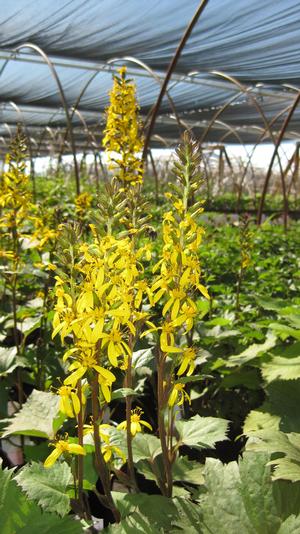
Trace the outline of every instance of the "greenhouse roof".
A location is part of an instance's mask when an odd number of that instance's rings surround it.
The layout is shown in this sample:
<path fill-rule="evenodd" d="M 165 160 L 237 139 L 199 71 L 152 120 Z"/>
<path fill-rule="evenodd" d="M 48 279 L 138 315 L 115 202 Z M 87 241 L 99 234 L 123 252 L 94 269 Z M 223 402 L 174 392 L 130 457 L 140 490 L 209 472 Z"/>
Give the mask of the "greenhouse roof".
<path fill-rule="evenodd" d="M 183 35 L 199 4 L 197 0 L 126 0 L 15 0 L 2 2 L 0 18 L 0 145 L 4 150 L 18 122 L 24 122 L 35 153 L 45 153 L 60 146 L 64 139 L 67 122 L 64 103 L 72 120 L 77 150 L 85 150 L 89 144 L 99 148 L 105 117 L 104 112 L 108 102 L 108 93 L 112 83 L 112 73 L 123 64 L 127 64 L 129 75 L 135 78 L 142 116 L 146 117 L 156 100 L 170 62 Z M 209 0 L 183 50 L 168 86 L 168 93 L 163 99 L 151 141 L 152 146 L 169 146 L 176 142 L 183 127 L 192 128 L 196 136 L 203 141 L 230 142 L 253 142 L 268 140 L 279 131 L 298 94 L 300 83 L 300 4 L 298 0 L 275 1 L 271 0 Z M 300 112 L 297 108 L 290 121 L 285 138 L 298 140 L 300 128 Z"/>

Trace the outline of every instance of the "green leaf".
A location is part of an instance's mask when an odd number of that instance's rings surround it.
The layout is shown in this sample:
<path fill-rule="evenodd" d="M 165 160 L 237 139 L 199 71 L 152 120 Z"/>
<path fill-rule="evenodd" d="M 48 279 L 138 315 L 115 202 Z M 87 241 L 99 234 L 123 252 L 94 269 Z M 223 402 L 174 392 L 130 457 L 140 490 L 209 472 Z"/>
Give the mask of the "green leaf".
<path fill-rule="evenodd" d="M 267 399 L 260 408 L 250 413 L 246 419 L 244 427 L 244 433 L 248 435 L 254 435 L 256 431 L 260 431 L 266 429 L 280 430 L 286 432 L 300 432 L 300 413 L 298 408 L 299 402 L 300 379 L 291 381 L 276 381 L 271 383 L 266 389 Z"/>
<path fill-rule="evenodd" d="M 206 322 L 207 327 L 208 326 L 226 326 L 232 323 L 232 319 L 230 319 L 222 317 L 218 317 Z"/>
<path fill-rule="evenodd" d="M 256 433 L 255 438 L 247 444 L 247 450 L 256 451 L 265 451 L 270 454 L 275 453 L 279 453 L 284 455 L 284 457 L 275 459 L 270 461 L 269 464 L 275 466 L 272 476 L 273 480 L 281 479 L 293 481 L 300 481 L 300 434 L 296 433 L 285 433 L 278 431 L 271 431 L 265 430 Z"/>
<path fill-rule="evenodd" d="M 179 456 L 174 463 L 172 467 L 172 472 L 174 481 L 184 482 L 199 485 L 204 484 L 204 480 L 203 473 L 204 466 L 196 461 L 189 460 L 187 456 Z"/>
<path fill-rule="evenodd" d="M 154 459 L 157 455 L 161 454 L 161 446 L 159 438 L 149 434 L 138 433 L 134 438 L 132 444 L 133 453 L 134 461 L 137 462 L 141 460 L 148 459 Z"/>
<path fill-rule="evenodd" d="M 28 335 L 39 327 L 41 322 L 41 317 L 27 317 L 22 321 L 17 323 L 19 328 L 26 338 Z"/>
<path fill-rule="evenodd" d="M 263 378 L 269 383 L 275 380 L 281 379 L 282 380 L 294 380 L 300 377 L 300 356 L 292 358 L 281 357 L 279 356 L 274 356 L 270 361 L 262 363 L 261 367 L 262 371 Z"/>
<path fill-rule="evenodd" d="M 261 344 L 252 344 L 245 350 L 240 354 L 229 357 L 227 363 L 227 367 L 241 366 L 242 365 L 247 364 L 254 359 L 263 355 L 276 345 L 276 340 L 277 340 L 276 336 L 272 333 L 268 333 L 267 337 L 265 342 Z"/>
<path fill-rule="evenodd" d="M 184 498 L 174 498 L 173 501 L 177 510 L 179 518 L 174 518 L 172 525 L 173 529 L 169 532 L 175 533 L 179 531 L 180 532 L 185 532 L 188 534 L 203 534 L 202 526 L 202 515 L 200 506 Z"/>
<path fill-rule="evenodd" d="M 129 388 L 121 388 L 112 392 L 112 394 L 111 399 L 114 400 L 125 398 L 128 396 L 136 396 L 137 394 L 133 389 Z"/>
<path fill-rule="evenodd" d="M 7 348 L 1 347 L 0 350 L 0 377 L 9 374 L 14 371 L 15 368 L 18 367 L 17 358 L 17 352 L 16 347 Z"/>
<path fill-rule="evenodd" d="M 204 448 L 214 448 L 215 443 L 219 441 L 228 440 L 226 434 L 228 426 L 228 421 L 219 418 L 209 417 L 201 417 L 197 415 L 186 421 L 182 420 L 176 421 L 176 428 L 179 434 L 179 440 L 178 445 L 184 445 L 201 449 Z"/>
<path fill-rule="evenodd" d="M 0 470 L 0 506 L 1 528 L 1 534 L 42 534 L 54 534 L 81 534 L 83 531 L 80 523 L 69 516 L 62 518 L 55 514 L 44 512 L 33 502 L 28 500 L 16 483 L 12 478 L 14 470 Z"/>
<path fill-rule="evenodd" d="M 290 515 L 282 524 L 277 534 L 299 534 L 300 532 L 300 515 L 296 516 L 294 515 Z"/>
<path fill-rule="evenodd" d="M 163 529 L 167 529 L 171 526 L 172 521 L 177 515 L 177 510 L 172 500 L 160 495 L 149 495 L 141 493 L 137 494 L 132 494 L 116 492 L 112 492 L 113 497 L 121 514 L 122 522 L 116 529 L 116 524 L 110 527 L 106 532 L 130 533 L 135 534 L 139 532 L 147 534 L 159 533 Z"/>
<path fill-rule="evenodd" d="M 127 516 L 117 524 L 110 525 L 102 531 L 108 534 L 153 534 L 153 530 L 151 522 L 146 518 L 145 518 L 137 512 L 134 509 L 131 514 Z M 156 531 L 158 533 L 163 531 L 160 530 Z"/>
<path fill-rule="evenodd" d="M 141 367 L 147 367 L 153 363 L 154 359 L 153 351 L 152 348 L 146 348 L 148 349 L 143 349 L 133 352 L 132 356 L 132 360 L 133 368 L 137 369 Z"/>
<path fill-rule="evenodd" d="M 2 437 L 5 437 L 12 434 L 17 434 L 54 439 L 57 430 L 63 421 L 59 415 L 59 397 L 51 393 L 35 390 L 33 390 L 26 402 L 22 407 L 19 412 L 16 413 L 8 426 L 4 430 Z"/>
<path fill-rule="evenodd" d="M 35 501 L 46 511 L 56 513 L 62 517 L 69 513 L 70 507 L 70 501 L 66 492 L 68 487 L 72 482 L 72 475 L 70 467 L 66 462 L 57 462 L 49 469 L 45 469 L 42 463 L 34 463 L 27 465 L 16 475 L 15 479 L 18 484 L 26 494 L 29 499 Z"/>
<path fill-rule="evenodd" d="M 278 415 L 271 414 L 267 412 L 256 410 L 252 410 L 248 415 L 245 421 L 243 429 L 244 434 L 250 436 L 262 430 L 276 430 L 279 428 L 280 420 L 280 416 Z"/>
<path fill-rule="evenodd" d="M 36 444 L 32 443 L 24 445 L 24 453 L 26 461 L 27 462 L 33 461 L 36 462 L 43 462 L 48 455 L 49 455 L 49 451 L 48 442 L 42 442 L 38 444 Z"/>
<path fill-rule="evenodd" d="M 183 376 L 181 378 L 181 376 L 173 383 L 177 384 L 178 383 L 185 384 L 193 382 L 200 382 L 208 378 L 214 378 L 210 375 L 205 375 L 201 374 L 203 375 L 199 375 Z"/>
<path fill-rule="evenodd" d="M 223 377 L 222 382 L 222 388 L 235 388 L 241 386 L 253 390 L 261 388 L 261 379 L 260 374 L 258 369 L 252 368 L 243 367 L 241 368 L 237 368 L 237 370 L 231 370 L 228 374 Z M 226 361 L 223 360 L 223 362 L 226 366 Z"/>
<path fill-rule="evenodd" d="M 256 300 L 261 307 L 267 310 L 281 312 L 285 307 L 286 309 L 286 301 L 277 299 L 262 297 L 257 297 Z"/>
<path fill-rule="evenodd" d="M 274 469 L 272 477 L 272 480 L 286 480 L 294 482 L 300 481 L 300 456 L 298 462 L 287 457 L 286 457 L 271 461 L 268 465 L 274 465 Z"/>
<path fill-rule="evenodd" d="M 290 513 L 299 514 L 299 507 L 300 485 L 294 486 L 298 502 L 294 501 L 290 505 L 290 499 L 293 489 L 293 484 L 281 481 L 271 482 L 270 467 L 266 466 L 269 458 L 267 454 L 260 452 L 251 453 L 247 452 L 239 463 L 232 462 L 224 466 L 219 461 L 212 459 L 207 460 L 204 472 L 206 490 L 200 488 L 199 501 L 202 514 L 201 528 L 204 534 L 218 533 L 223 534 L 240 532 L 244 534 L 278 534 L 286 521 L 287 517 Z"/>
<path fill-rule="evenodd" d="M 274 331 L 277 332 L 277 333 L 283 340 L 289 337 L 292 337 L 298 340 L 300 340 L 300 330 L 298 330 L 284 324 L 276 323 L 272 323 L 268 326 Z"/>

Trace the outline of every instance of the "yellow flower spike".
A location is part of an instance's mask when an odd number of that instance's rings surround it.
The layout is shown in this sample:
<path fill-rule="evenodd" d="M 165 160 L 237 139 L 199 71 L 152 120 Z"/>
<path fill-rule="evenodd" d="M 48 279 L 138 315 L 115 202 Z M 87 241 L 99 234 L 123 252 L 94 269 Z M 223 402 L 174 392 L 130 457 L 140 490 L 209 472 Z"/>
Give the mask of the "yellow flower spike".
<path fill-rule="evenodd" d="M 197 354 L 196 349 L 192 347 L 188 347 L 183 349 L 183 353 L 181 359 L 181 364 L 177 372 L 178 377 L 179 376 L 183 375 L 186 371 L 188 368 L 187 376 L 191 376 L 195 369 L 195 361 Z"/>
<path fill-rule="evenodd" d="M 86 453 L 84 449 L 81 445 L 73 443 L 69 443 L 68 438 L 56 441 L 50 444 L 54 449 L 44 462 L 44 468 L 48 468 L 52 467 L 57 460 L 61 455 L 66 454 L 85 455 Z"/>
<path fill-rule="evenodd" d="M 168 403 L 169 407 L 173 407 L 175 405 L 179 406 L 183 404 L 186 399 L 191 405 L 191 400 L 189 396 L 185 390 L 184 391 L 185 385 L 186 384 L 178 383 L 174 384 L 173 388 L 169 397 Z"/>
<path fill-rule="evenodd" d="M 114 82 L 112 91 L 110 93 L 110 105 L 107 111 L 107 123 L 103 139 L 103 143 L 108 157 L 109 167 L 115 174 L 123 185 L 130 182 L 133 186 L 142 182 L 143 172 L 143 164 L 141 158 L 136 155 L 143 150 L 143 139 L 139 132 L 138 109 L 135 96 L 135 86 L 131 80 L 126 79 L 126 66 L 118 70 L 120 76 L 114 76 Z"/>
<path fill-rule="evenodd" d="M 137 432 L 142 432 L 142 426 L 144 426 L 152 431 L 153 430 L 151 426 L 147 421 L 141 420 L 141 415 L 144 413 L 141 408 L 138 407 L 133 410 L 131 410 L 131 422 L 130 429 L 132 436 L 135 436 Z M 118 430 L 126 430 L 127 428 L 127 421 L 122 421 L 117 427 Z"/>

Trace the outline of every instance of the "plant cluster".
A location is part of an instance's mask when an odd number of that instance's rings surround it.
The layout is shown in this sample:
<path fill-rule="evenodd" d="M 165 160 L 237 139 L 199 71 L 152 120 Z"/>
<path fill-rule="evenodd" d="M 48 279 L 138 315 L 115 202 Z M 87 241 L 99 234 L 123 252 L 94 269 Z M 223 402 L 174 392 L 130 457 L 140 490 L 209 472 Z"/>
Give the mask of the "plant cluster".
<path fill-rule="evenodd" d="M 300 376 L 299 349 L 299 269 L 300 235 L 296 226 L 287 235 L 269 220 L 257 230 L 247 216 L 237 224 L 211 223 L 202 202 L 201 155 L 198 145 L 188 133 L 184 133 L 162 204 L 155 207 L 147 205 L 143 183 L 142 141 L 134 85 L 123 67 L 114 79 L 104 141 L 112 177 L 95 197 L 88 189 L 74 200 L 74 192 L 59 210 L 54 206 L 61 193 L 60 188 L 46 201 L 33 202 L 26 170 L 26 142 L 20 131 L 13 142 L 2 182 L 0 209 L 2 293 L 0 326 L 1 442 L 5 446 L 19 435 L 22 469 L 0 471 L 1 491 L 0 505 L 3 534 L 47 531 L 61 533 L 97 532 L 94 515 L 107 516 L 105 532 L 187 532 L 203 534 L 237 532 L 284 534 L 300 532 L 299 490 L 300 482 L 298 391 Z M 7 407 L 15 409 L 13 417 L 8 415 Z"/>

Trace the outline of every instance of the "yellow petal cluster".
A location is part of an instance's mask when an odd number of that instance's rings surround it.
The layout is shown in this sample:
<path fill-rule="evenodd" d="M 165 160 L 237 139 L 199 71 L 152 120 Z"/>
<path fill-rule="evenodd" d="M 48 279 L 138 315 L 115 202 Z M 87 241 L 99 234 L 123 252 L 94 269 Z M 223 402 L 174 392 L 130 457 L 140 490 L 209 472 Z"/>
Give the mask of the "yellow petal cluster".
<path fill-rule="evenodd" d="M 73 443 L 69 443 L 67 436 L 66 439 L 59 440 L 50 444 L 54 449 L 46 459 L 44 462 L 44 468 L 48 468 L 52 467 L 57 460 L 61 455 L 71 454 L 80 455 L 84 455 L 86 454 L 84 449 L 81 445 Z"/>
<path fill-rule="evenodd" d="M 53 322 L 53 338 L 59 333 L 62 341 L 68 336 L 72 336 L 74 341 L 72 348 L 68 349 L 64 356 L 63 360 L 69 363 L 69 376 L 64 380 L 65 385 L 74 388 L 81 378 L 91 378 L 91 372 L 97 374 L 99 386 L 106 402 L 110 402 L 112 385 L 115 380 L 115 376 L 109 368 L 120 367 L 131 353 L 128 341 L 130 336 L 136 336 L 136 326 L 141 319 L 139 311 L 145 295 L 149 294 L 149 288 L 146 282 L 140 279 L 143 274 L 143 267 L 138 259 L 134 244 L 130 238 L 116 239 L 111 236 L 105 236 L 99 240 L 97 237 L 91 245 L 83 244 L 80 249 L 81 257 L 77 266 L 78 282 L 74 284 L 74 280 L 64 280 L 56 275 L 55 297 L 56 301 Z M 143 320 L 147 319 L 147 314 L 143 313 Z"/>
<path fill-rule="evenodd" d="M 140 125 L 138 119 L 138 106 L 136 100 L 136 92 L 135 85 L 132 80 L 126 78 L 126 67 L 122 67 L 114 77 L 113 87 L 110 96 L 110 105 L 107 111 L 107 122 L 102 143 L 108 156 L 109 168 L 113 170 L 114 174 L 123 184 L 130 183 L 141 183 L 143 175 L 143 164 L 141 158 L 138 154 L 143 149 L 143 139 L 140 133 Z"/>
<path fill-rule="evenodd" d="M 148 422 L 141 419 L 143 413 L 142 409 L 138 407 L 133 410 L 131 410 L 131 414 L 130 431 L 133 437 L 134 436 L 139 432 L 142 432 L 142 428 L 143 426 L 149 429 L 149 430 L 153 430 L 151 426 Z M 117 429 L 124 430 L 128 429 L 127 428 L 127 422 L 126 420 L 122 422 L 117 426 Z"/>

